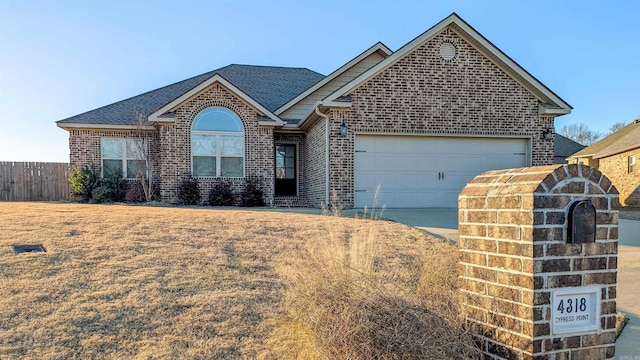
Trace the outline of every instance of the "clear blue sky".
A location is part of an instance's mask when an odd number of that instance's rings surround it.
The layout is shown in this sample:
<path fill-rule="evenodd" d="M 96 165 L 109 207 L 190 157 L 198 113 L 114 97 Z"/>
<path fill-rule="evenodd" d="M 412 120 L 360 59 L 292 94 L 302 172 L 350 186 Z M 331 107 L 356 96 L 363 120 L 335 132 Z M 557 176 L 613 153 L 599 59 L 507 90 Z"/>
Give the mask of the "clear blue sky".
<path fill-rule="evenodd" d="M 585 123 L 589 128 L 606 133 L 612 123 L 630 121 L 640 116 L 640 0 L 616 1 L 480 1 L 429 1 L 307 1 L 303 0 L 285 1 L 202 1 L 120 0 L 104 1 L 62 0 L 58 1 L 0 0 L 0 161 L 68 161 L 68 133 L 54 125 L 56 121 L 233 63 L 242 64 L 306 67 L 326 75 L 378 41 L 382 41 L 394 51 L 454 11 L 503 51 L 575 108 L 571 114 L 556 119 L 556 129 L 567 123 Z"/>

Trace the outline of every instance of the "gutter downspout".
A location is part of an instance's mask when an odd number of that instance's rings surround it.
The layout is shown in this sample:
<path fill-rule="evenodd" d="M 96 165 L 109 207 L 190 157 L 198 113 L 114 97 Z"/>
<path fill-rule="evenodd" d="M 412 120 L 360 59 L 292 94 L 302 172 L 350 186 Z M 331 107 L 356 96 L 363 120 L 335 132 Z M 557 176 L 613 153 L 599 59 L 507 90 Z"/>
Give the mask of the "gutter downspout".
<path fill-rule="evenodd" d="M 326 179 L 325 180 L 326 184 L 325 195 L 325 202 L 328 207 L 330 200 L 330 189 L 329 182 L 330 178 L 329 174 L 330 168 L 329 145 L 330 141 L 329 130 L 329 116 L 323 113 L 318 110 L 322 103 L 318 102 L 315 107 L 315 111 L 317 115 L 325 119 L 325 167 L 326 165 L 325 172 Z"/>

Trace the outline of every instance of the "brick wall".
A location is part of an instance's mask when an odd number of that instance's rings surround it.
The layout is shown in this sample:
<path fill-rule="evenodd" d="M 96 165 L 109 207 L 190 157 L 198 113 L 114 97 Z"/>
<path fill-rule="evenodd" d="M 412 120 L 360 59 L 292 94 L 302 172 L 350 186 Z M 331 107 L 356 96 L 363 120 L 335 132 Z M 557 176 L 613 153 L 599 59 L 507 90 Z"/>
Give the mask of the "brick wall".
<path fill-rule="evenodd" d="M 216 83 L 176 109 L 175 123 L 161 126 L 160 133 L 161 196 L 164 201 L 175 201 L 177 185 L 182 177 L 191 172 L 191 125 L 196 116 L 204 109 L 217 106 L 228 108 L 238 116 L 243 124 L 245 137 L 245 177 L 258 180 L 262 183 L 267 205 L 273 203 L 274 150 L 273 145 L 273 128 L 259 126 L 258 119 L 258 114 L 255 109 L 239 98 L 223 86 Z M 200 178 L 203 198 L 207 195 L 216 178 Z M 240 191 L 241 180 L 236 178 L 233 182 L 236 191 Z"/>
<path fill-rule="evenodd" d="M 159 163 L 159 140 L 157 132 L 149 131 L 125 130 L 104 130 L 82 129 L 73 129 L 69 131 L 70 163 L 73 167 L 89 166 L 94 165 L 101 166 L 101 138 L 105 137 L 114 138 L 143 138 L 147 140 L 149 148 L 149 159 L 151 162 L 154 177 L 158 178 L 160 174 Z"/>
<path fill-rule="evenodd" d="M 603 172 L 613 183 L 620 194 L 620 202 L 625 205 L 632 206 L 640 206 L 640 149 L 636 149 L 630 151 L 599 159 L 599 170 Z M 628 173 L 628 158 L 633 155 L 636 155 L 636 169 L 634 173 Z"/>
<path fill-rule="evenodd" d="M 468 135 L 530 137 L 532 142 L 532 166 L 553 164 L 553 142 L 541 138 L 542 130 L 553 125 L 553 117 L 538 115 L 539 106 L 538 100 L 522 86 L 454 32 L 448 28 L 429 40 L 354 91 L 350 109 L 330 111 L 332 135 L 343 120 L 349 127 L 348 137 L 331 136 L 331 191 L 337 191 L 347 207 L 353 207 L 353 153 L 354 133 L 446 135 Z M 439 55 L 439 47 L 444 41 L 455 44 L 458 54 L 453 61 L 444 61 Z"/>
<path fill-rule="evenodd" d="M 310 207 L 320 207 L 321 203 L 326 205 L 326 125 L 326 121 L 320 120 L 313 125 L 307 132 L 306 139 L 304 147 L 306 170 L 303 175 L 308 202 Z"/>
<path fill-rule="evenodd" d="M 477 176 L 461 192 L 459 198 L 459 236 L 461 292 L 463 305 L 467 310 L 466 316 L 476 327 L 484 350 L 489 358 L 517 358 L 598 359 L 613 358 L 615 351 L 615 312 L 618 226 L 617 193 L 610 180 L 598 170 L 579 165 L 555 165 L 550 166 L 490 171 Z M 590 286 L 600 286 L 601 312 L 598 331 L 560 336 L 551 334 L 551 294 L 554 289 Z M 573 201 L 591 199 L 596 209 L 596 239 L 594 243 L 575 244 L 567 243 L 568 208 Z"/>

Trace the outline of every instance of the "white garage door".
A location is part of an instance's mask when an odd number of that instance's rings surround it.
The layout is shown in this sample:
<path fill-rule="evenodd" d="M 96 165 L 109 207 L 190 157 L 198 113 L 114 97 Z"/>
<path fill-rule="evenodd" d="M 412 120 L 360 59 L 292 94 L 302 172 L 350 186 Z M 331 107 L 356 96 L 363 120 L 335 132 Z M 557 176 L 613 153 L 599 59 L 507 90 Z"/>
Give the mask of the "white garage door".
<path fill-rule="evenodd" d="M 384 205 L 391 208 L 404 207 L 456 207 L 458 194 L 468 181 L 480 173 L 489 170 L 528 166 L 528 139 L 502 138 L 429 137 L 378 135 L 357 135 L 355 142 L 354 182 L 355 188 L 355 207 L 372 206 L 376 187 L 380 185 L 377 207 Z"/>

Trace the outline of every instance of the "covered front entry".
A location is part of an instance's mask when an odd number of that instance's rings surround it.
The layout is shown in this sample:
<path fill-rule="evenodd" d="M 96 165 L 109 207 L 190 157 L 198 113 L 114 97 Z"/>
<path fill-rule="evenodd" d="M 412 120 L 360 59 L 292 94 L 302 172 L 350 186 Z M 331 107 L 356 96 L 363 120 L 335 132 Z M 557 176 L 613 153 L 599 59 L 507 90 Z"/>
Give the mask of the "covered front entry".
<path fill-rule="evenodd" d="M 427 136 L 356 135 L 355 142 L 354 177 L 354 206 L 358 208 L 373 205 L 376 188 L 379 184 L 377 207 L 385 205 L 390 208 L 456 207 L 458 194 L 465 184 L 478 174 L 489 170 L 529 166 L 530 160 L 529 140 L 522 138 L 439 137 Z"/>

